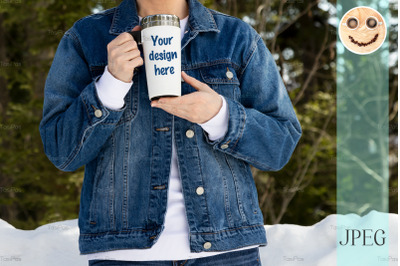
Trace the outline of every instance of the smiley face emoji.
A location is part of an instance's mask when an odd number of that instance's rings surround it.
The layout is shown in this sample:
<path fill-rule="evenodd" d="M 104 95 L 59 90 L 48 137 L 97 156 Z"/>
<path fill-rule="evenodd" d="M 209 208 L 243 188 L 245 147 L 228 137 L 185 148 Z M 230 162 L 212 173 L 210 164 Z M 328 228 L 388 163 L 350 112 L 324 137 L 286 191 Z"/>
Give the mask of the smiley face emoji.
<path fill-rule="evenodd" d="M 381 14 L 372 8 L 363 6 L 354 8 L 348 11 L 342 18 L 339 25 L 339 37 L 344 46 L 349 50 L 354 53 L 363 55 L 372 53 L 381 47 L 386 37 L 386 24 Z"/>

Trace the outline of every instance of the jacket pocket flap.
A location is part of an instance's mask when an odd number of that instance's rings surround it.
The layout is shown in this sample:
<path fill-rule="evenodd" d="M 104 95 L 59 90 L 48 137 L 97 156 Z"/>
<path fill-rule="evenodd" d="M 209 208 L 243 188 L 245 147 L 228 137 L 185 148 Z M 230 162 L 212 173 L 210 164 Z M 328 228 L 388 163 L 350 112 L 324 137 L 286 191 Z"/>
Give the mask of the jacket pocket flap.
<path fill-rule="evenodd" d="M 218 64 L 220 65 L 215 65 L 202 68 L 200 70 L 202 78 L 206 83 L 211 84 L 233 84 L 238 85 L 240 84 L 236 74 L 236 72 L 232 66 L 225 64 Z"/>

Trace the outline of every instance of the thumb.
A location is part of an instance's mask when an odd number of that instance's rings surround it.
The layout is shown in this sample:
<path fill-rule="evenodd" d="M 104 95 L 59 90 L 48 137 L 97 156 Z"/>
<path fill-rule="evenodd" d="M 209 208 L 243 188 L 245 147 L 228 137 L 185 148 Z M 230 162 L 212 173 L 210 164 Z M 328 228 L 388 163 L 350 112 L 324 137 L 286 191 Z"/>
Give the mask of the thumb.
<path fill-rule="evenodd" d="M 134 31 L 140 31 L 142 29 L 140 25 L 135 26 L 131 31 L 133 32 Z"/>
<path fill-rule="evenodd" d="M 199 91 L 213 91 L 208 85 L 188 75 L 187 75 L 183 70 L 181 75 L 184 81 L 188 84 L 194 88 Z"/>

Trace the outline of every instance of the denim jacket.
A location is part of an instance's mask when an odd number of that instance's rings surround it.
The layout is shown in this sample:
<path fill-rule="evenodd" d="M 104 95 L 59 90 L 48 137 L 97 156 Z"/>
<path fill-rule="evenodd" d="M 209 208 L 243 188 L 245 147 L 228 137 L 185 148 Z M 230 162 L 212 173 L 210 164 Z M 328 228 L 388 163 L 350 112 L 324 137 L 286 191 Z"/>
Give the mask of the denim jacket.
<path fill-rule="evenodd" d="M 238 19 L 206 8 L 196 0 L 188 0 L 190 13 L 187 32 L 182 40 L 182 71 L 207 84 L 226 99 L 229 113 L 229 122 L 226 136 L 212 142 L 200 126 L 169 114 L 160 109 L 151 108 L 148 97 L 144 65 L 135 71 L 132 86 L 125 98 L 125 106 L 120 110 L 111 110 L 103 106 L 96 93 L 95 82 L 102 74 L 107 64 L 107 44 L 120 34 L 132 30 L 138 23 L 138 19 L 135 0 L 124 0 L 119 6 L 79 20 L 65 34 L 60 43 L 46 81 L 43 118 L 39 127 L 46 154 L 55 166 L 64 171 L 74 171 L 85 164 L 85 173 L 81 196 L 79 219 L 80 236 L 79 245 L 82 254 L 121 249 L 140 249 L 152 247 L 162 232 L 167 203 L 172 143 L 176 145 L 178 162 L 189 228 L 190 248 L 192 252 L 233 250 L 241 247 L 266 243 L 262 214 L 258 204 L 257 192 L 249 165 L 268 171 L 278 170 L 288 162 L 301 134 L 301 129 L 274 60 L 260 37 L 250 26 Z M 182 94 L 194 92 L 194 88 L 182 82 Z"/>

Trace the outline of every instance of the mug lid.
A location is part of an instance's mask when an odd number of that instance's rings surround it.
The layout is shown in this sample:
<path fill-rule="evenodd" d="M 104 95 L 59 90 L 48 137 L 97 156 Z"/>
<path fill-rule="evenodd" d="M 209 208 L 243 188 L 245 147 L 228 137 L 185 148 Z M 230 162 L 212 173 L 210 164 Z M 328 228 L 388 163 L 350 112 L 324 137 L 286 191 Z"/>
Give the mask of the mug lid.
<path fill-rule="evenodd" d="M 180 27 L 180 22 L 179 17 L 175 15 L 165 14 L 157 14 L 155 15 L 151 15 L 147 16 L 142 19 L 141 24 L 142 29 L 155 26 L 173 26 Z"/>

